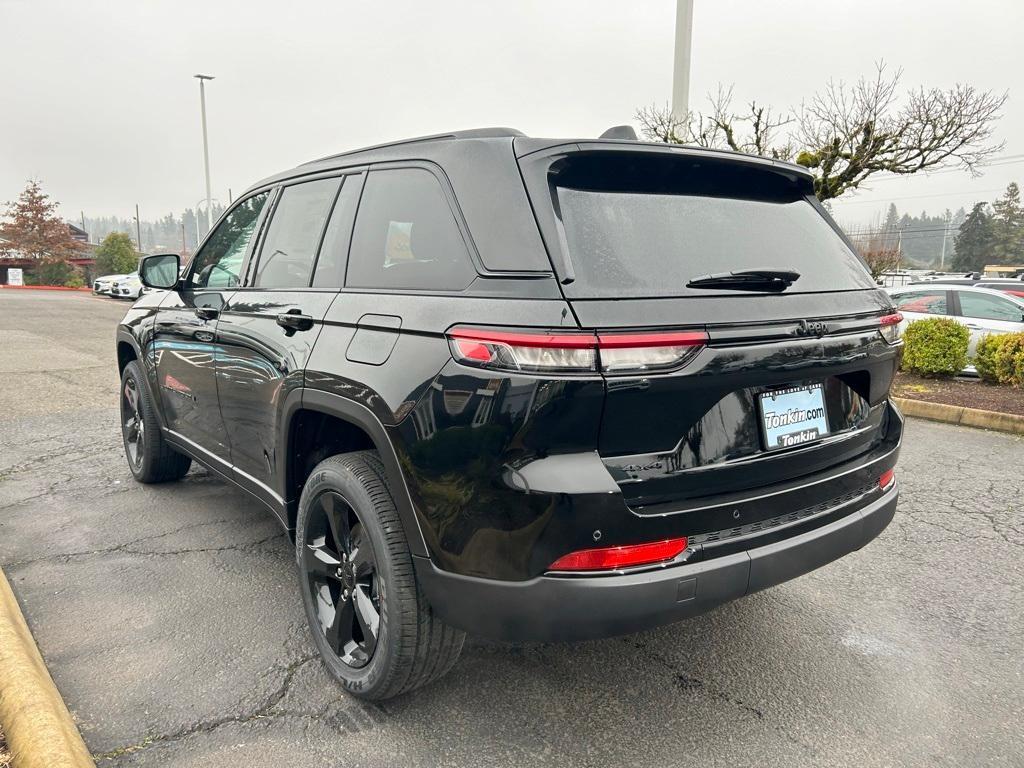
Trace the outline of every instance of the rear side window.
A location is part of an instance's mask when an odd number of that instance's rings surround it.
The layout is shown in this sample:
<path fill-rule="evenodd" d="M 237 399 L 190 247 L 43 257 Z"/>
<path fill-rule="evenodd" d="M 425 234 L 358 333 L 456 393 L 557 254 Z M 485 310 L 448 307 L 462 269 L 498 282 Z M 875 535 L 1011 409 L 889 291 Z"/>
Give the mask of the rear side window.
<path fill-rule="evenodd" d="M 339 289 L 344 285 L 344 275 L 355 213 L 358 202 L 362 179 L 361 175 L 351 175 L 344 177 L 341 190 L 335 202 L 316 263 L 312 286 Z"/>
<path fill-rule="evenodd" d="M 689 281 L 702 275 L 748 269 L 794 269 L 802 276 L 785 291 L 792 293 L 876 288 L 863 264 L 805 195 L 800 185 L 775 173 L 736 163 L 652 153 L 606 153 L 572 156 L 551 172 L 552 198 L 561 221 L 560 246 L 566 249 L 576 280 L 566 286 L 566 293 L 578 298 L 661 297 L 710 293 L 707 289 L 686 288 Z"/>
<path fill-rule="evenodd" d="M 957 291 L 961 309 L 961 316 L 970 318 L 985 319 L 1014 322 L 1022 322 L 1022 309 L 1017 305 L 1009 300 L 999 297 L 965 291 Z"/>
<path fill-rule="evenodd" d="M 892 298 L 895 307 L 901 311 L 937 315 L 947 315 L 947 290 L 920 290 L 900 294 Z"/>
<path fill-rule="evenodd" d="M 372 170 L 366 179 L 356 220 L 349 257 L 346 286 L 360 288 L 457 290 L 465 289 L 476 277 L 466 246 L 440 182 L 431 172 L 421 168 Z"/>
<path fill-rule="evenodd" d="M 336 177 L 287 186 L 282 190 L 281 197 L 275 209 L 262 245 L 254 285 L 265 288 L 292 288 L 309 286 L 314 261 L 327 218 L 340 182 Z"/>

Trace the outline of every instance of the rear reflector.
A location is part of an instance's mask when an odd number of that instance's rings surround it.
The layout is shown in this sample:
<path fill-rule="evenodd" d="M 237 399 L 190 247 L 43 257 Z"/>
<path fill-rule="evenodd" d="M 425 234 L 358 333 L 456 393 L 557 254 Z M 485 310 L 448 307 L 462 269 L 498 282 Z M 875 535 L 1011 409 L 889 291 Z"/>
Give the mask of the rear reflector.
<path fill-rule="evenodd" d="M 879 332 L 888 344 L 895 344 L 899 339 L 899 326 L 903 319 L 902 313 L 897 312 L 892 314 L 883 316 L 879 319 Z"/>
<path fill-rule="evenodd" d="M 509 331 L 494 329 L 455 327 L 447 333 L 453 357 L 463 364 L 498 370 L 544 373 L 575 372 L 638 373 L 678 368 L 694 355 L 708 342 L 708 335 L 702 331 L 684 331 L 610 334 Z"/>
<path fill-rule="evenodd" d="M 889 469 L 880 476 L 879 481 L 879 487 L 884 490 L 890 487 L 895 481 L 895 469 Z"/>
<path fill-rule="evenodd" d="M 613 569 L 657 563 L 673 559 L 686 550 L 688 542 L 686 537 L 643 544 L 581 550 L 565 555 L 554 562 L 548 570 L 554 571 L 584 571 Z"/>

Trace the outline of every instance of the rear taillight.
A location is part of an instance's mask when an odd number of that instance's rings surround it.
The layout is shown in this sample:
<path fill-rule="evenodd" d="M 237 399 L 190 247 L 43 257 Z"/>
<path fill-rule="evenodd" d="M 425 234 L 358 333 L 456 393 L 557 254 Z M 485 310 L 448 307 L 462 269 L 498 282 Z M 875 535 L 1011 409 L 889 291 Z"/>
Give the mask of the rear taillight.
<path fill-rule="evenodd" d="M 883 473 L 879 478 L 878 484 L 882 490 L 886 490 L 894 484 L 895 480 L 895 470 L 891 468 Z"/>
<path fill-rule="evenodd" d="M 899 326 L 903 319 L 902 313 L 897 312 L 892 314 L 881 317 L 879 321 L 879 332 L 888 344 L 896 344 L 899 340 Z"/>
<path fill-rule="evenodd" d="M 597 337 L 601 369 L 608 373 L 642 372 L 676 368 L 695 355 L 708 342 L 708 335 L 701 331 L 632 334 L 602 334 Z"/>
<path fill-rule="evenodd" d="M 675 559 L 687 549 L 688 541 L 686 537 L 672 539 L 642 544 L 580 550 L 559 558 L 549 567 L 549 571 L 584 571 L 605 570 L 655 564 Z"/>
<path fill-rule="evenodd" d="M 477 367 L 515 372 L 554 373 L 580 373 L 601 371 L 612 374 L 639 373 L 677 368 L 696 355 L 707 342 L 708 336 L 702 331 L 605 334 L 522 331 L 507 331 L 494 329 L 458 327 L 449 330 L 448 337 L 453 357 L 461 363 Z"/>
<path fill-rule="evenodd" d="M 459 327 L 451 330 L 448 335 L 450 348 L 455 359 L 467 365 L 498 370 L 553 373 L 564 372 L 596 372 L 596 337 L 592 334 L 566 334 L 534 332 L 517 332 Z"/>

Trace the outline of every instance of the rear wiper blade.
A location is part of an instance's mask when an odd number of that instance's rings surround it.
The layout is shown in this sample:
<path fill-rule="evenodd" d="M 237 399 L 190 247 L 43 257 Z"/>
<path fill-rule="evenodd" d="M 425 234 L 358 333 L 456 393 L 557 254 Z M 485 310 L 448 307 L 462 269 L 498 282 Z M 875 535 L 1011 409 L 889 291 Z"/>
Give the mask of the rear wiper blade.
<path fill-rule="evenodd" d="M 743 290 L 782 291 L 800 278 L 800 273 L 791 269 L 748 269 L 728 272 L 708 274 L 694 277 L 687 283 L 687 287 L 696 288 L 733 288 Z"/>

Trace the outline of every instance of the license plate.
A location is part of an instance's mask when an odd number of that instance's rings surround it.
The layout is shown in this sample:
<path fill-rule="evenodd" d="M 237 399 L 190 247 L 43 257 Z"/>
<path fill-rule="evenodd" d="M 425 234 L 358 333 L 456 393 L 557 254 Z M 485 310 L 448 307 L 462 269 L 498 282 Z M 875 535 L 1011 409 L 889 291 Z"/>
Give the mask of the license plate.
<path fill-rule="evenodd" d="M 759 396 L 760 411 L 766 448 L 770 450 L 789 447 L 817 440 L 829 434 L 823 384 L 815 384 L 765 392 Z"/>

